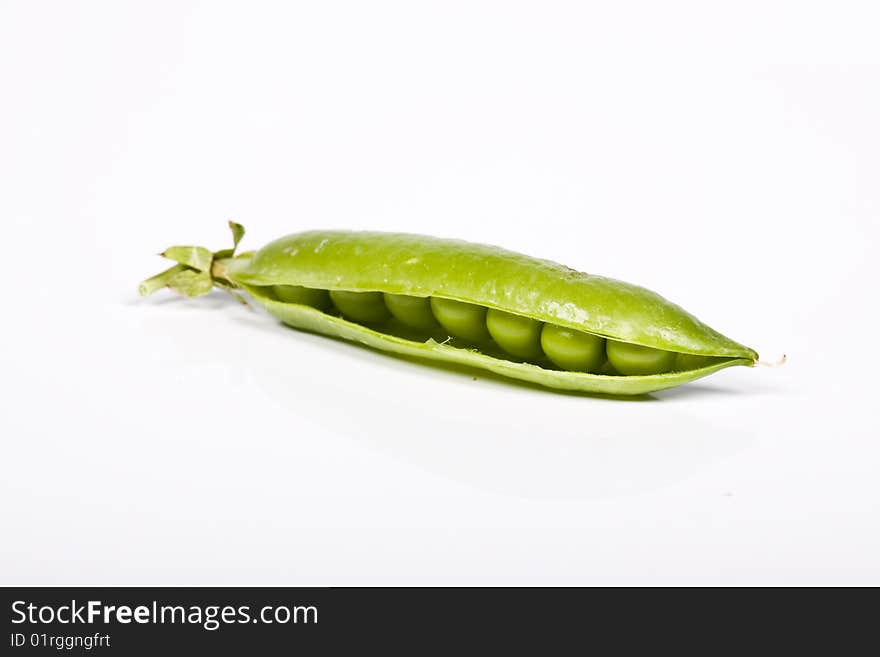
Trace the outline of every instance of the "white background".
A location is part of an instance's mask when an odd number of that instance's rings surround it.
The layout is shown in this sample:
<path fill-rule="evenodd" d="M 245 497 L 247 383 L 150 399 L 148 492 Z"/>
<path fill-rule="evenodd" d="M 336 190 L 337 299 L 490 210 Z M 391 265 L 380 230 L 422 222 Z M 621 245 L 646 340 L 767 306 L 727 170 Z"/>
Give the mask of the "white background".
<path fill-rule="evenodd" d="M 877 413 L 880 184 L 880 16 L 875 3 L 291 2 L 0 2 L 0 206 L 3 290 L 0 394 L 0 584 L 880 584 L 880 449 Z M 298 230 L 328 227 L 412 231 L 492 243 L 654 288 L 770 360 L 789 353 L 784 369 L 740 368 L 635 402 L 562 395 L 404 362 L 349 345 L 289 330 L 218 295 L 187 302 L 164 293 L 139 301 L 136 283 L 166 266 L 155 254 L 172 243 L 226 247 L 229 217 L 247 225 L 246 249 Z"/>

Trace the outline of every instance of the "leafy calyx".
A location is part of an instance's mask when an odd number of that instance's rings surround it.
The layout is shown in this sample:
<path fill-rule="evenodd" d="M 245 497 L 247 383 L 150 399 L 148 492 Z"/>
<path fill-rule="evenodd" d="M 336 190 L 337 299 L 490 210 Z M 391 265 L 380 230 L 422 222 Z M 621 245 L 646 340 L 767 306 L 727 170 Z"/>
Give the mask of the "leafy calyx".
<path fill-rule="evenodd" d="M 166 287 L 183 296 L 196 297 L 207 294 L 215 287 L 223 290 L 230 294 L 243 304 L 247 305 L 245 299 L 236 292 L 238 286 L 228 277 L 227 262 L 236 257 L 236 249 L 245 232 L 244 226 L 230 220 L 228 224 L 233 238 L 233 247 L 213 252 L 207 248 L 196 246 L 171 246 L 159 255 L 175 262 L 176 264 L 162 272 L 142 282 L 139 286 L 140 296 L 146 296 Z"/>

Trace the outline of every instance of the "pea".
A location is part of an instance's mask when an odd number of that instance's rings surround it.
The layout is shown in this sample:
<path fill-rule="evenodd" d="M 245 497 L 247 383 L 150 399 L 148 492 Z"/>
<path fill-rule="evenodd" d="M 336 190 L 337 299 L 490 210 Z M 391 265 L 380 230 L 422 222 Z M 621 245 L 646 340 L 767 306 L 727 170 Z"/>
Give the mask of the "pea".
<path fill-rule="evenodd" d="M 410 327 L 428 330 L 437 328 L 438 324 L 431 311 L 431 307 L 429 298 L 397 294 L 384 293 L 384 300 L 388 309 L 395 318 Z"/>
<path fill-rule="evenodd" d="M 611 364 L 621 375 L 628 376 L 649 375 L 662 373 L 670 371 L 674 365 L 676 353 L 609 339 L 606 344 L 606 354 Z"/>
<path fill-rule="evenodd" d="M 371 324 L 382 322 L 389 317 L 389 312 L 385 305 L 382 293 L 378 292 L 357 292 L 337 290 L 330 290 L 329 295 L 334 304 L 345 317 L 356 322 Z"/>
<path fill-rule="evenodd" d="M 602 337 L 580 331 L 570 329 L 547 323 L 541 333 L 541 346 L 544 352 L 553 363 L 564 370 L 586 372 L 596 372 L 606 362 L 605 341 Z"/>
<path fill-rule="evenodd" d="M 486 317 L 486 324 L 489 334 L 502 349 L 512 355 L 525 360 L 535 360 L 541 357 L 542 353 L 540 345 L 541 322 L 529 318 L 495 309 L 488 309 Z"/>
<path fill-rule="evenodd" d="M 271 288 L 278 300 L 288 303 L 293 303 L 310 306 L 321 310 L 325 310 L 329 308 L 331 304 L 330 298 L 327 290 L 316 289 L 299 286 L 287 285 L 276 285 Z"/>
<path fill-rule="evenodd" d="M 755 365 L 759 354 L 714 330 L 677 305 L 649 289 L 492 246 L 420 235 L 363 231 L 315 230 L 286 235 L 255 251 L 236 252 L 245 229 L 231 221 L 233 247 L 215 251 L 199 246 L 171 246 L 161 253 L 172 265 L 141 283 L 138 291 L 145 296 L 165 287 L 188 297 L 203 296 L 218 288 L 244 302 L 246 294 L 286 325 L 360 344 L 407 358 L 417 358 L 458 367 L 479 368 L 502 376 L 562 390 L 617 395 L 637 395 L 677 386 L 734 365 Z M 444 340 L 446 334 L 460 339 Z"/>
<path fill-rule="evenodd" d="M 435 297 L 431 297 L 430 302 L 432 311 L 436 319 L 451 336 L 457 337 L 474 344 L 480 344 L 488 341 L 490 337 L 486 328 L 486 308 L 478 305 L 454 300 Z"/>
<path fill-rule="evenodd" d="M 674 371 L 685 371 L 699 369 L 713 364 L 717 359 L 711 356 L 696 355 L 681 353 L 677 353 L 675 358 Z"/>

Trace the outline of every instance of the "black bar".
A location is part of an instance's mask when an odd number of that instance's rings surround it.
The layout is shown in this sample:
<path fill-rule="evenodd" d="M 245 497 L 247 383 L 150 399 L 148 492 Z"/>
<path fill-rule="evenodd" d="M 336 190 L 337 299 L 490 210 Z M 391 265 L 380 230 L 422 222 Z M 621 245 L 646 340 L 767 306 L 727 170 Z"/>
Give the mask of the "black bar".
<path fill-rule="evenodd" d="M 594 652 L 602 646 L 614 646 L 613 654 L 650 645 L 655 650 L 703 646 L 705 655 L 736 646 L 746 649 L 777 647 L 787 652 L 806 639 L 814 649 L 830 636 L 835 653 L 873 626 L 873 607 L 854 604 L 852 592 L 780 590 L 503 588 L 45 588 L 2 588 L 5 628 L 0 654 L 17 655 L 56 654 L 257 654 L 261 651 L 309 654 L 355 654 L 391 651 L 417 655 L 443 647 L 457 654 L 471 654 L 478 646 L 492 654 L 503 647 L 542 646 L 535 654 Z M 833 621 L 844 607 L 848 613 L 838 628 Z"/>

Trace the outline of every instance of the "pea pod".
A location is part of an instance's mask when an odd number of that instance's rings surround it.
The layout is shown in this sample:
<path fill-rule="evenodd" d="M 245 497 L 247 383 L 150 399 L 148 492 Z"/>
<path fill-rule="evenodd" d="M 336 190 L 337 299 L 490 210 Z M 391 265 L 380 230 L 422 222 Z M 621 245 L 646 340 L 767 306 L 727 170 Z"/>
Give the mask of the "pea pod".
<path fill-rule="evenodd" d="M 141 284 L 141 292 L 146 295 L 164 286 L 191 297 L 206 293 L 205 279 L 235 295 L 242 289 L 273 316 L 293 327 L 344 339 L 395 354 L 467 366 L 556 389 L 617 395 L 635 395 L 677 386 L 734 365 L 754 365 L 758 353 L 718 333 L 675 304 L 644 288 L 491 246 L 411 234 L 339 231 L 310 231 L 284 236 L 257 251 L 236 256 L 234 247 L 206 257 L 204 248 L 173 247 L 164 253 L 178 264 Z M 231 223 L 237 246 L 244 229 Z"/>

